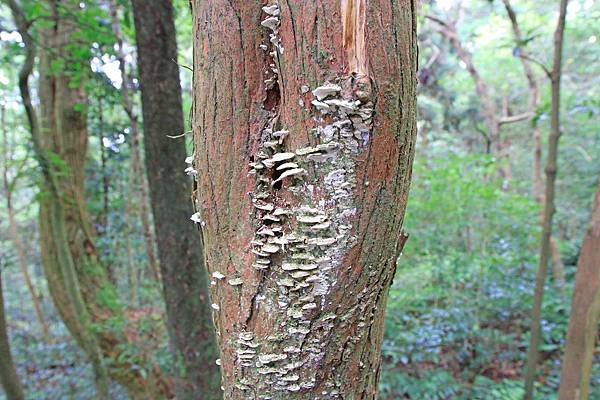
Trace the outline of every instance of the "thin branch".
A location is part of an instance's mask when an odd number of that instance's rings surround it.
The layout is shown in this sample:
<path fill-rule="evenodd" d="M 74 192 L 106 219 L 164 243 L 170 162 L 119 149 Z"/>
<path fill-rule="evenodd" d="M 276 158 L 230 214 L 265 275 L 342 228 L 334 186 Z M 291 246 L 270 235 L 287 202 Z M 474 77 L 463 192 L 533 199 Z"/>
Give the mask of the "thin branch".
<path fill-rule="evenodd" d="M 519 122 L 530 118 L 534 116 L 534 112 L 526 112 L 524 113 L 511 116 L 505 116 L 499 119 L 498 122 L 500 125 L 505 124 L 507 124 Z"/>
<path fill-rule="evenodd" d="M 544 72 L 551 81 L 552 79 L 552 75 L 550 71 L 543 63 L 532 57 L 526 54 L 519 54 L 518 57 L 530 61 L 535 64 L 539 66 Z"/>

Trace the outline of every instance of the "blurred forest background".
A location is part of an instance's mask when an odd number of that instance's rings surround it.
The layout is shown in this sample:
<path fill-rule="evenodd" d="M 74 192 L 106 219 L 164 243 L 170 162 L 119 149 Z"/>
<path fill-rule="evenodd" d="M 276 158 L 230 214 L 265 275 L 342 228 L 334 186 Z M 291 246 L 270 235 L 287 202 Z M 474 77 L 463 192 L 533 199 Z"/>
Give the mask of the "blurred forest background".
<path fill-rule="evenodd" d="M 418 142 L 413 181 L 405 225 L 410 237 L 401 257 L 388 304 L 380 399 L 520 399 L 523 395 L 523 371 L 529 339 L 530 316 L 539 251 L 542 179 L 535 160 L 545 163 L 549 128 L 550 82 L 538 62 L 551 68 L 558 1 L 513 0 L 512 6 L 522 36 L 516 39 L 506 6 L 502 0 L 422 1 L 419 8 L 419 53 Z M 87 83 L 89 146 L 85 169 L 86 200 L 98 234 L 97 247 L 121 298 L 131 312 L 127 321 L 111 321 L 124 330 L 131 323 L 138 335 L 150 338 L 122 348 L 119 355 L 143 375 L 156 368 L 171 370 L 177 367 L 169 352 L 161 288 L 144 220 L 151 217 L 139 186 L 144 184 L 134 163 L 141 145 L 133 138 L 131 123 L 123 103 L 119 55 L 108 6 L 102 1 L 82 1 L 79 6 L 87 10 L 77 22 L 79 35 L 90 42 L 91 78 Z M 51 301 L 42 267 L 39 247 L 38 200 L 47 194 L 39 190 L 40 170 L 35 159 L 18 86 L 18 70 L 24 59 L 23 44 L 8 7 L 0 2 L 0 167 L 3 179 L 0 207 L 0 265 L 11 350 L 28 399 L 94 399 L 93 369 L 70 335 Z M 536 399 L 556 399 L 577 262 L 600 170 L 600 1 L 571 0 L 568 7 L 562 75 L 562 136 L 559 148 L 552 258 L 543 305 L 542 343 Z M 187 117 L 191 104 L 192 26 L 188 1 L 174 0 L 184 113 Z M 119 19 L 134 114 L 141 115 L 136 65 L 135 32 L 130 2 L 119 1 Z M 589 398 L 600 399 L 600 353 L 596 352 Z M 33 18 L 43 11 L 38 2 L 31 2 L 26 14 Z M 139 354 L 153 353 L 153 365 L 147 365 Z M 116 388 L 111 398 L 126 398 L 126 391 Z M 525 73 L 522 54 L 533 60 L 527 63 L 530 76 Z M 15 238 L 21 241 L 23 255 L 16 249 Z M 489 115 L 495 118 L 497 133 L 489 123 Z M 164 132 L 175 137 L 184 132 Z M 187 165 L 181 159 L 181 174 Z"/>

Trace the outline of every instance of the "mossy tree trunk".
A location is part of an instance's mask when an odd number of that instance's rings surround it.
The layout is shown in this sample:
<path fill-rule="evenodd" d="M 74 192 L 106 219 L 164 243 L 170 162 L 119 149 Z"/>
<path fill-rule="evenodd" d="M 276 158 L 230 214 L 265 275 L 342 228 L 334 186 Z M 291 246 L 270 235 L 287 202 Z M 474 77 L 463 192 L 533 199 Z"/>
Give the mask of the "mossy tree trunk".
<path fill-rule="evenodd" d="M 138 64 L 142 96 L 145 160 L 150 186 L 151 203 L 154 214 L 155 229 L 158 239 L 158 249 L 171 344 L 182 366 L 176 388 L 178 399 L 221 399 L 219 370 L 214 361 L 218 353 L 211 319 L 205 265 L 198 231 L 188 220 L 193 211 L 190 198 L 191 180 L 184 174 L 186 151 L 184 138 L 172 139 L 167 136 L 179 135 L 185 132 L 179 72 L 177 64 L 177 50 L 173 8 L 171 0 L 132 0 L 133 5 L 138 54 Z"/>
<path fill-rule="evenodd" d="M 358 0 L 288 1 L 257 1 L 194 0 L 193 4 L 194 24 L 194 101 L 192 123 L 195 147 L 194 166 L 198 172 L 196 193 L 197 220 L 202 230 L 208 270 L 213 278 L 211 293 L 226 399 L 376 399 L 380 367 L 380 352 L 387 295 L 406 236 L 401 230 L 410 182 L 416 132 L 416 6 L 414 1 Z"/>
<path fill-rule="evenodd" d="M 590 386 L 591 370 L 598 332 L 598 323 L 600 315 L 600 179 L 599 181 L 593 205 L 590 225 L 584 238 L 577 266 L 577 270 L 566 345 L 562 366 L 559 394 L 559 400 L 587 400 L 590 394 Z"/>
<path fill-rule="evenodd" d="M 27 57 L 20 74 L 20 89 L 30 125 L 35 153 L 43 172 L 43 189 L 45 193 L 40 202 L 40 232 L 42 260 L 51 296 L 63 320 L 73 336 L 90 357 L 97 377 L 98 398 L 107 398 L 108 392 L 104 358 L 115 360 L 108 370 L 111 376 L 123 384 L 133 398 L 159 398 L 169 393 L 169 386 L 156 366 L 148 361 L 146 353 L 134 361 L 146 369 L 144 374 L 133 367 L 133 360 L 118 357 L 135 339 L 135 335 L 124 333 L 122 327 L 127 319 L 127 314 L 106 274 L 106 269 L 99 259 L 94 245 L 95 237 L 87 211 L 84 195 L 84 166 L 87 150 L 87 95 L 84 89 L 90 61 L 85 54 L 90 45 L 76 40 L 78 14 L 84 11 L 76 0 L 44 2 L 49 12 L 46 25 L 39 33 L 40 52 L 39 79 L 40 117 L 39 122 L 31 101 L 28 79 L 34 65 L 36 41 L 28 31 L 29 25 L 15 0 L 8 0 L 26 45 Z"/>

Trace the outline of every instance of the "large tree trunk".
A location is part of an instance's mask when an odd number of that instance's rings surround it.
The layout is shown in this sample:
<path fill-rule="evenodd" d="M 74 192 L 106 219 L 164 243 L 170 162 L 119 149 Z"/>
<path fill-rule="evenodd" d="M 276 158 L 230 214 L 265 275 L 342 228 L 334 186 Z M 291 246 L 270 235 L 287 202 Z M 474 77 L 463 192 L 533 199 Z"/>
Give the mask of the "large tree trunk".
<path fill-rule="evenodd" d="M 19 85 L 31 129 L 35 153 L 44 174 L 43 188 L 47 194 L 40 202 L 40 231 L 42 259 L 50 292 L 60 314 L 71 333 L 89 356 L 97 376 L 98 398 L 106 398 L 108 394 L 106 370 L 103 359 L 106 355 L 117 362 L 112 362 L 109 373 L 127 388 L 133 398 L 147 398 L 168 393 L 168 386 L 156 365 L 148 363 L 148 354 L 140 354 L 135 361 L 147 369 L 143 371 L 132 368 L 132 361 L 119 357 L 136 335 L 117 329 L 109 329 L 115 322 L 126 320 L 126 314 L 106 273 L 106 269 L 99 260 L 94 244 L 95 236 L 87 213 L 84 195 L 84 168 L 87 146 L 86 94 L 83 88 L 90 61 L 75 50 L 87 49 L 87 44 L 78 42 L 72 37 L 77 28 L 76 18 L 82 11 L 77 0 L 59 1 L 49 0 L 45 3 L 51 11 L 51 22 L 40 32 L 39 39 L 41 50 L 39 88 L 41 115 L 39 123 L 31 102 L 28 80 L 35 56 L 35 42 L 28 32 L 29 25 L 15 0 L 9 0 L 10 5 L 26 45 L 27 57 L 21 72 Z M 113 324 L 103 324 L 110 319 Z M 96 325 L 92 332 L 91 322 Z"/>
<path fill-rule="evenodd" d="M 198 172 L 196 198 L 198 213 L 194 215 L 202 230 L 208 269 L 214 279 L 211 294 L 221 358 L 224 390 L 226 399 L 376 399 L 384 316 L 387 295 L 406 236 L 401 230 L 410 182 L 416 132 L 416 13 L 414 1 L 344 0 L 262 2 L 257 0 L 197 0 L 193 2 L 194 26 L 194 91 L 193 126 L 195 149 L 194 165 Z"/>
<path fill-rule="evenodd" d="M 128 202 L 136 201 L 139 206 L 139 214 L 142 224 L 142 230 L 146 249 L 146 253 L 150 270 L 154 279 L 159 280 L 158 265 L 158 261 L 155 252 L 155 237 L 153 228 L 150 221 L 148 180 L 145 171 L 142 166 L 140 129 L 139 128 L 138 118 L 134 108 L 131 89 L 134 85 L 131 75 L 127 73 L 126 56 L 119 18 L 119 7 L 116 0 L 110 0 L 109 4 L 112 23 L 112 29 L 115 36 L 116 42 L 117 57 L 122 78 L 121 90 L 123 103 L 123 107 L 130 121 L 131 133 L 131 164 L 130 175 L 133 179 L 133 185 L 129 186 L 137 193 L 137 200 L 132 195 L 128 196 Z"/>
<path fill-rule="evenodd" d="M 10 350 L 10 345 L 7 330 L 7 325 L 5 313 L 2 280 L 2 272 L 0 269 L 0 381 L 8 399 L 9 400 L 24 400 L 25 398 L 20 379 L 17 374 Z"/>
<path fill-rule="evenodd" d="M 586 400 L 590 395 L 589 389 L 591 374 L 591 369 L 598 332 L 598 323 L 600 315 L 600 180 L 599 180 L 592 210 L 591 222 L 583 241 L 578 263 L 566 345 L 562 368 L 559 395 L 559 400 Z"/>
<path fill-rule="evenodd" d="M 178 399 L 214 399 L 221 398 L 219 371 L 213 360 L 218 356 L 210 312 L 206 273 L 199 234 L 192 224 L 184 223 L 193 212 L 190 197 L 190 180 L 183 172 L 186 152 L 184 139 L 174 140 L 166 136 L 185 132 L 179 74 L 176 62 L 177 52 L 173 8 L 170 0 L 133 0 L 144 123 L 144 143 L 147 172 L 149 176 L 151 201 L 158 240 L 158 249 L 171 343 L 184 367 L 177 388 Z"/>

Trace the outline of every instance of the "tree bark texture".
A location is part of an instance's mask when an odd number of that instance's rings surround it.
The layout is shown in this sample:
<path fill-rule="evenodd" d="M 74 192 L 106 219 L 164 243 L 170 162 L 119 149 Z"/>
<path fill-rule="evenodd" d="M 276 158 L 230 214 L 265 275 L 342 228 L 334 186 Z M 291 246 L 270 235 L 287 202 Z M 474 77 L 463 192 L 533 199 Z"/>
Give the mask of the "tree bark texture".
<path fill-rule="evenodd" d="M 6 394 L 8 400 L 24 400 L 25 398 L 21 382 L 17 374 L 15 366 L 10 349 L 10 344 L 7 329 L 2 281 L 2 272 L 0 269 L 0 382 Z"/>
<path fill-rule="evenodd" d="M 401 230 L 411 177 L 416 131 L 416 9 L 412 0 L 388 1 L 381 0 L 263 1 L 197 0 L 193 2 L 194 26 L 194 101 L 192 122 L 195 142 L 194 166 L 198 170 L 195 218 L 202 230 L 208 270 L 213 278 L 211 294 L 226 399 L 376 399 L 385 305 L 398 258 L 406 237 Z"/>
<path fill-rule="evenodd" d="M 158 251 L 172 348 L 176 351 L 184 369 L 176 388 L 179 399 L 221 399 L 219 369 L 215 362 L 218 353 L 210 311 L 207 278 L 202 247 L 199 241 L 199 231 L 190 223 L 185 223 L 193 212 L 190 196 L 191 180 L 183 172 L 185 164 L 186 152 L 184 139 L 171 139 L 166 136 L 181 134 L 185 131 L 177 56 L 174 11 L 170 0 L 132 0 L 134 10 L 144 125 L 144 142 L 146 167 L 149 178 L 151 201 L 158 244 Z"/>
<path fill-rule="evenodd" d="M 590 387 L 591 369 L 598 331 L 598 323 L 600 315 L 600 180 L 599 180 L 592 210 L 591 223 L 584 238 L 578 262 L 566 346 L 562 366 L 559 394 L 559 400 L 587 400 L 590 394 Z"/>

